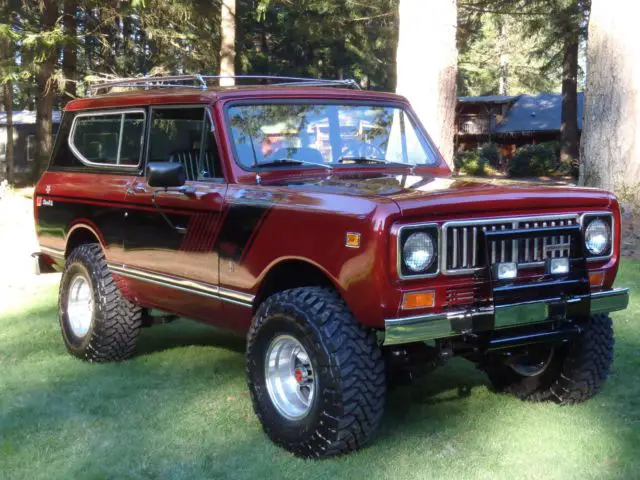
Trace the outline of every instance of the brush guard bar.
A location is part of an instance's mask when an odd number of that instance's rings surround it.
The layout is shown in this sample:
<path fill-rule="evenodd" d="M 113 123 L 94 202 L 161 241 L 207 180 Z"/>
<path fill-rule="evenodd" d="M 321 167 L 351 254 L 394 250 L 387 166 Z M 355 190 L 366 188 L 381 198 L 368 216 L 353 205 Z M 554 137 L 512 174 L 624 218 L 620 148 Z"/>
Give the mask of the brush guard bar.
<path fill-rule="evenodd" d="M 548 322 L 560 324 L 570 320 L 579 324 L 594 314 L 611 312 L 626 309 L 629 301 L 629 290 L 622 288 L 591 293 L 581 228 L 577 225 L 539 229 L 488 231 L 481 233 L 480 253 L 485 259 L 484 277 L 489 280 L 490 299 L 488 303 L 461 310 L 449 311 L 385 320 L 385 334 L 384 345 L 393 345 L 466 335 L 487 334 L 499 330 Z M 546 274 L 541 281 L 528 281 L 522 278 L 511 281 L 500 280 L 495 277 L 489 256 L 491 242 L 502 241 L 515 241 L 525 238 L 551 236 L 567 236 L 571 238 L 570 268 L 568 274 L 557 276 Z"/>

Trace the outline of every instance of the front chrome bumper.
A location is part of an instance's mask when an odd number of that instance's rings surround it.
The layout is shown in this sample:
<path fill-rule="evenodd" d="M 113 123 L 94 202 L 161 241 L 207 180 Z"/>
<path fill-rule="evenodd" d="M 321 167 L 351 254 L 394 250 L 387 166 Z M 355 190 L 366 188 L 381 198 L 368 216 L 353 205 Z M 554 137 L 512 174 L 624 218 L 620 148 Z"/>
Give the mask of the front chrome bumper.
<path fill-rule="evenodd" d="M 500 329 L 544 322 L 549 320 L 551 307 L 555 304 L 561 303 L 574 304 L 585 301 L 589 301 L 591 314 L 612 312 L 626 309 L 629 302 L 629 290 L 625 288 L 619 288 L 606 291 L 592 293 L 585 297 L 574 297 L 567 300 L 560 298 L 554 298 L 536 301 L 455 311 L 437 313 L 385 320 L 385 336 L 383 345 L 393 345 L 430 340 L 455 336 L 476 331 L 472 326 L 483 325 L 482 330 Z M 485 328 L 492 325 L 494 328 Z"/>

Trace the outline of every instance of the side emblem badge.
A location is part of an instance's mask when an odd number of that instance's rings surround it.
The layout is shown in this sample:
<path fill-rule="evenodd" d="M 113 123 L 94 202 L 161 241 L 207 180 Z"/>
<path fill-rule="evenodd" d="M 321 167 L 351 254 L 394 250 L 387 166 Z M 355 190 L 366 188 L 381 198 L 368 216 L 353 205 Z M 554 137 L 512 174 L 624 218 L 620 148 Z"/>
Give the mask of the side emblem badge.
<path fill-rule="evenodd" d="M 351 248 L 359 248 L 360 246 L 361 237 L 360 233 L 352 232 L 346 232 L 345 246 Z"/>

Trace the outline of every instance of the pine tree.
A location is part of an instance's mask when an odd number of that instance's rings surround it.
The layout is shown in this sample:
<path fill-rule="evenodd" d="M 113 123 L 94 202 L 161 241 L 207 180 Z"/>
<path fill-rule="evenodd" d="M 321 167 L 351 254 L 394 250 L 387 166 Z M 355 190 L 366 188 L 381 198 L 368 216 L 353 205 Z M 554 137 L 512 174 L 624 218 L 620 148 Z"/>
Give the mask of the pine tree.
<path fill-rule="evenodd" d="M 522 34 L 527 38 L 535 39 L 536 46 L 532 51 L 532 56 L 546 60 L 535 74 L 541 77 L 549 76 L 553 77 L 557 71 L 561 79 L 562 97 L 562 124 L 561 128 L 562 150 L 561 156 L 563 161 L 576 166 L 578 162 L 577 93 L 577 83 L 579 72 L 578 56 L 580 43 L 586 39 L 586 23 L 590 7 L 590 0 L 476 0 L 460 3 L 460 7 L 469 22 L 479 24 L 478 18 L 488 14 L 512 17 L 518 20 Z"/>

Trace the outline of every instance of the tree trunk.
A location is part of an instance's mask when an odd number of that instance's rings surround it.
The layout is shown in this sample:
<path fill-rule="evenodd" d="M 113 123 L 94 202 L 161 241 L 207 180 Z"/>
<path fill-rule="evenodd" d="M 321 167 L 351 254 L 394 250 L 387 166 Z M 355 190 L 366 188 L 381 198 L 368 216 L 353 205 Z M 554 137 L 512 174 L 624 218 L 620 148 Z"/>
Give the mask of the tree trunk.
<path fill-rule="evenodd" d="M 575 35 L 568 36 L 564 41 L 563 64 L 561 131 L 561 161 L 571 165 L 573 169 L 577 169 L 579 164 L 579 145 L 577 111 L 577 86 L 578 64 L 578 51 L 579 41 L 577 29 L 574 28 L 566 31 L 575 31 Z"/>
<path fill-rule="evenodd" d="M 225 76 L 231 76 L 235 75 L 235 64 L 236 50 L 235 45 L 236 23 L 236 0 L 222 0 L 221 21 L 221 38 L 220 61 L 220 75 Z M 235 85 L 234 78 L 220 79 L 220 85 Z"/>
<path fill-rule="evenodd" d="M 593 0 L 590 18 L 584 122 L 581 146 L 582 158 L 580 184 L 599 187 L 614 191 L 624 203 L 640 207 L 640 107 L 640 45 L 637 40 L 637 19 L 628 13 L 628 4 L 626 0 Z"/>
<path fill-rule="evenodd" d="M 498 41 L 499 63 L 499 80 L 498 95 L 508 95 L 508 70 L 509 64 L 508 55 L 506 51 L 507 43 L 508 40 L 506 30 L 507 26 L 502 18 L 498 18 L 498 25 L 497 25 L 499 33 Z"/>
<path fill-rule="evenodd" d="M 63 99 L 63 104 L 77 96 L 77 89 L 76 85 L 77 77 L 77 46 L 76 42 L 77 34 L 77 21 L 76 17 L 77 7 L 77 0 L 65 0 L 64 5 L 64 15 L 63 20 L 64 34 L 66 38 L 63 53 L 63 74 L 66 80 L 65 85 L 65 96 Z"/>
<path fill-rule="evenodd" d="M 3 105 L 6 115 L 6 141 L 5 154 L 6 174 L 6 178 L 9 184 L 13 184 L 15 182 L 14 171 L 15 162 L 13 136 L 13 120 L 12 116 L 13 104 L 13 86 L 10 80 L 3 85 Z"/>
<path fill-rule="evenodd" d="M 411 102 L 417 114 L 450 167 L 453 166 L 454 122 L 456 99 L 456 73 L 457 59 L 456 38 L 457 16 L 455 0 L 441 0 L 426 3 L 420 0 L 400 0 L 399 40 L 397 52 L 397 91 L 407 97 Z"/>
<path fill-rule="evenodd" d="M 37 181 L 48 162 L 52 146 L 52 113 L 55 88 L 51 84 L 52 76 L 57 56 L 56 48 L 49 47 L 43 59 L 37 67 L 36 80 L 38 88 L 36 102 L 36 140 L 35 163 L 32 175 L 33 182 Z M 57 16 L 57 8 L 55 0 L 42 0 L 42 31 L 52 31 L 55 25 Z"/>

